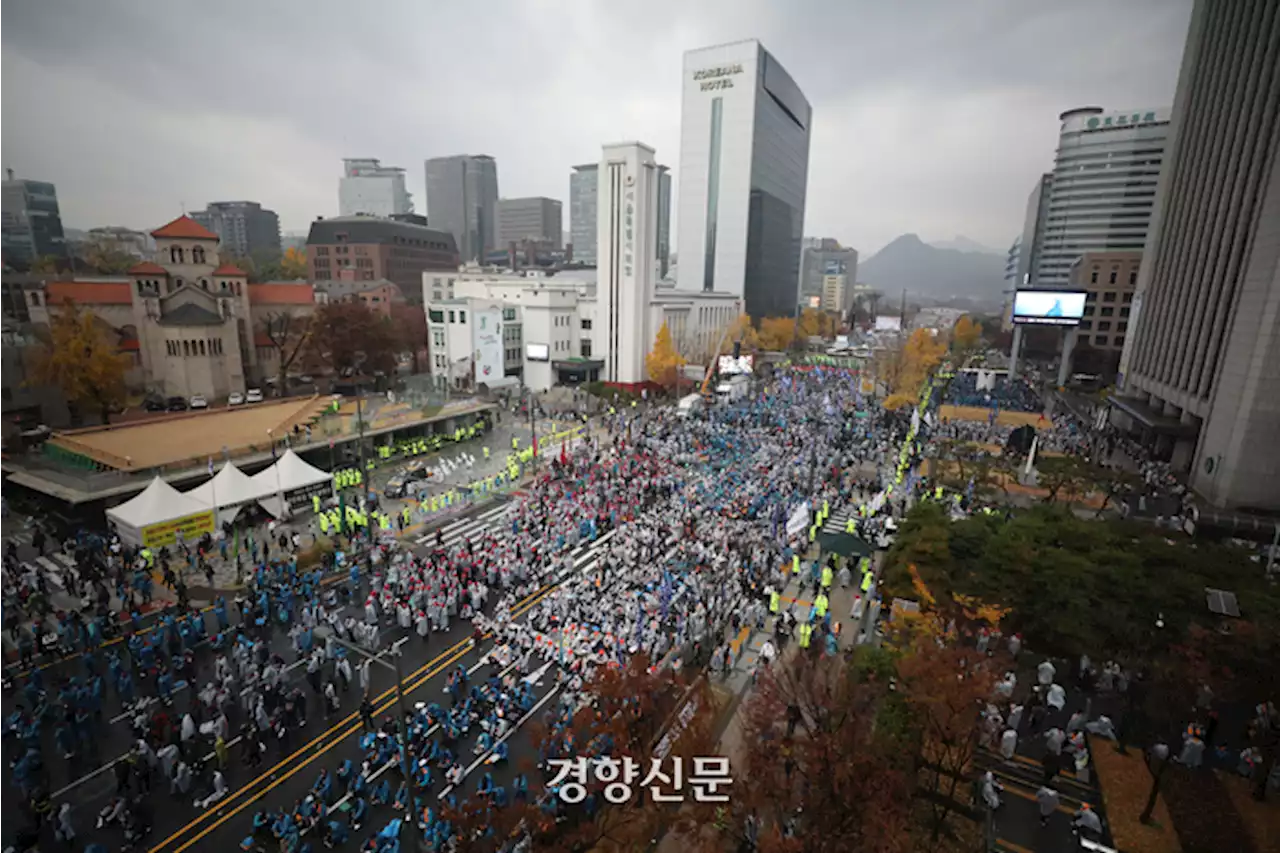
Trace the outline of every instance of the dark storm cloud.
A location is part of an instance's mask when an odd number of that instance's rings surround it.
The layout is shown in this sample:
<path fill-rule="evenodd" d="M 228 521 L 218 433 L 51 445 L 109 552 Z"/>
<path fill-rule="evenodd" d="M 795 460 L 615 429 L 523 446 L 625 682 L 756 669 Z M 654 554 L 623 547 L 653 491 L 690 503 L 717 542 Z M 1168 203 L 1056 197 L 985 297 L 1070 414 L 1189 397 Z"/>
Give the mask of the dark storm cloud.
<path fill-rule="evenodd" d="M 336 211 L 336 183 L 343 156 L 372 156 L 407 168 L 418 208 L 423 211 L 422 160 L 463 151 L 497 156 L 502 194 L 566 197 L 569 166 L 598 158 L 600 143 L 632 137 L 648 141 L 678 173 L 680 55 L 685 49 L 756 36 L 784 63 L 814 104 L 815 117 L 806 230 L 871 250 L 905 230 L 940 239 L 960 232 L 987 244 L 1006 245 L 1018 227 L 1026 195 L 1038 173 L 1051 167 L 1059 111 L 1090 102 L 1117 109 L 1170 103 L 1191 0 L 974 0 L 654 2 L 644 5 L 538 0 L 480 3 L 375 0 L 362 4 L 281 0 L 147 3 L 142 0 L 10 0 L 2 6 L 4 165 L 57 183 L 66 221 L 77 228 L 110 223 L 147 227 L 216 198 L 251 198 L 277 209 L 287 230 Z"/>

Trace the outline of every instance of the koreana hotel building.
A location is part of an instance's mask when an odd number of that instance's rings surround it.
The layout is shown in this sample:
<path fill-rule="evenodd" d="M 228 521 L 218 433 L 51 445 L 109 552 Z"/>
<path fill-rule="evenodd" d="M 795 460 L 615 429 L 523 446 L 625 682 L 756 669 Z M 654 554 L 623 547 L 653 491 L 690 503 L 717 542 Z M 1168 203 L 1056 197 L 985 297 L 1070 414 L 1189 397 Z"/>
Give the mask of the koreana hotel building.
<path fill-rule="evenodd" d="M 796 307 L 803 231 L 812 111 L 808 100 L 782 65 L 755 39 L 686 52 L 684 59 L 679 193 L 678 286 L 681 291 L 719 292 L 742 297 L 747 312 L 756 318 L 792 314 Z"/>

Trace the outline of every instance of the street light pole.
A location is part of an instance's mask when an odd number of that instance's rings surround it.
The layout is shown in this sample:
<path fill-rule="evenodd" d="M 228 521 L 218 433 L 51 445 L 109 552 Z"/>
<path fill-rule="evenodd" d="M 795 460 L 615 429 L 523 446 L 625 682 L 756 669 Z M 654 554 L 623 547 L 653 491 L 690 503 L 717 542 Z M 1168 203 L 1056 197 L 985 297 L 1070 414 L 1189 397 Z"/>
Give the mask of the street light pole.
<path fill-rule="evenodd" d="M 533 469 L 536 475 L 538 464 L 538 445 L 536 433 L 536 421 L 534 413 L 535 398 L 533 389 L 529 387 L 527 398 L 527 406 L 529 418 L 529 425 L 531 436 L 531 448 L 533 465 Z"/>
<path fill-rule="evenodd" d="M 354 370 L 352 378 L 355 383 L 357 404 L 358 447 L 359 475 L 362 482 L 367 473 L 365 457 L 364 438 L 364 428 L 362 402 L 363 385 L 360 379 L 362 367 L 368 357 L 361 351 L 355 353 L 352 358 Z M 368 492 L 368 483 L 360 489 L 362 497 Z"/>
<path fill-rule="evenodd" d="M 330 640 L 370 661 L 393 671 L 396 677 L 395 686 L 399 710 L 398 719 L 398 727 L 404 763 L 402 770 L 406 776 L 410 801 L 408 809 L 413 825 L 417 826 L 418 816 L 415 812 L 419 792 L 414 771 L 414 762 L 410 753 L 410 744 L 407 725 L 408 711 L 407 701 L 403 689 L 403 675 L 401 662 L 403 645 L 408 642 L 408 638 L 399 640 L 392 644 L 389 650 L 393 663 L 389 664 L 378 655 L 371 654 L 363 648 L 335 636 L 329 626 L 318 626 L 315 630 L 318 637 L 325 641 Z"/>
<path fill-rule="evenodd" d="M 356 383 L 357 411 L 359 472 L 362 478 L 367 474 L 366 470 L 364 440 L 364 429 L 362 405 L 362 386 L 357 378 Z"/>

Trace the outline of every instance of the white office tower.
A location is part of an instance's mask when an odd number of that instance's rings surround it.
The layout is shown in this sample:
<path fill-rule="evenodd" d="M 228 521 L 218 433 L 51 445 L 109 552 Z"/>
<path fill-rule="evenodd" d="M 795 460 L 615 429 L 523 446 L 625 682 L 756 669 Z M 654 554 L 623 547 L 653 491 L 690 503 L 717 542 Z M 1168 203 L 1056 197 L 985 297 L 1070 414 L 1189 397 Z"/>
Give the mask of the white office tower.
<path fill-rule="evenodd" d="M 782 65 L 754 39 L 686 52 L 684 57 L 678 222 L 678 286 L 681 291 L 726 293 L 744 297 L 746 312 L 755 318 L 793 315 L 797 303 L 810 141 L 811 107 L 803 93 Z"/>
<path fill-rule="evenodd" d="M 368 158 L 348 158 L 343 161 L 344 167 L 339 189 L 339 216 L 352 216 L 362 214 L 381 217 L 413 213 L 412 197 L 406 190 L 404 169 L 397 167 L 383 167 L 378 159 Z"/>
<path fill-rule="evenodd" d="M 601 379 L 607 382 L 630 384 L 648 381 L 645 360 L 658 329 L 651 328 L 650 303 L 653 297 L 657 254 L 658 169 L 653 148 L 638 142 L 624 142 L 604 146 L 598 171 L 597 292 L 605 314 L 606 362 Z"/>

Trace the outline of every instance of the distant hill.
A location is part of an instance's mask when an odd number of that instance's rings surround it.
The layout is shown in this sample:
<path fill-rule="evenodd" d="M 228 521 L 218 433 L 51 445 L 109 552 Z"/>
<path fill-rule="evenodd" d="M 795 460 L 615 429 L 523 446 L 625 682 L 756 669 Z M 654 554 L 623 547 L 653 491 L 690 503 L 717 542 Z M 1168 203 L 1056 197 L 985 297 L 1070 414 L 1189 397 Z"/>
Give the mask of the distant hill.
<path fill-rule="evenodd" d="M 957 235 L 952 240 L 938 241 L 930 241 L 927 245 L 940 249 L 951 249 L 964 252 L 973 252 L 1002 255 L 1007 254 L 1002 250 L 989 247 L 962 235 Z"/>
<path fill-rule="evenodd" d="M 858 280 L 882 292 L 889 298 L 897 298 L 905 289 L 911 296 L 941 300 L 963 297 L 986 301 L 999 300 L 1003 284 L 1005 258 L 1000 254 L 941 248 L 924 243 L 916 234 L 907 234 L 897 238 L 858 266 Z"/>

